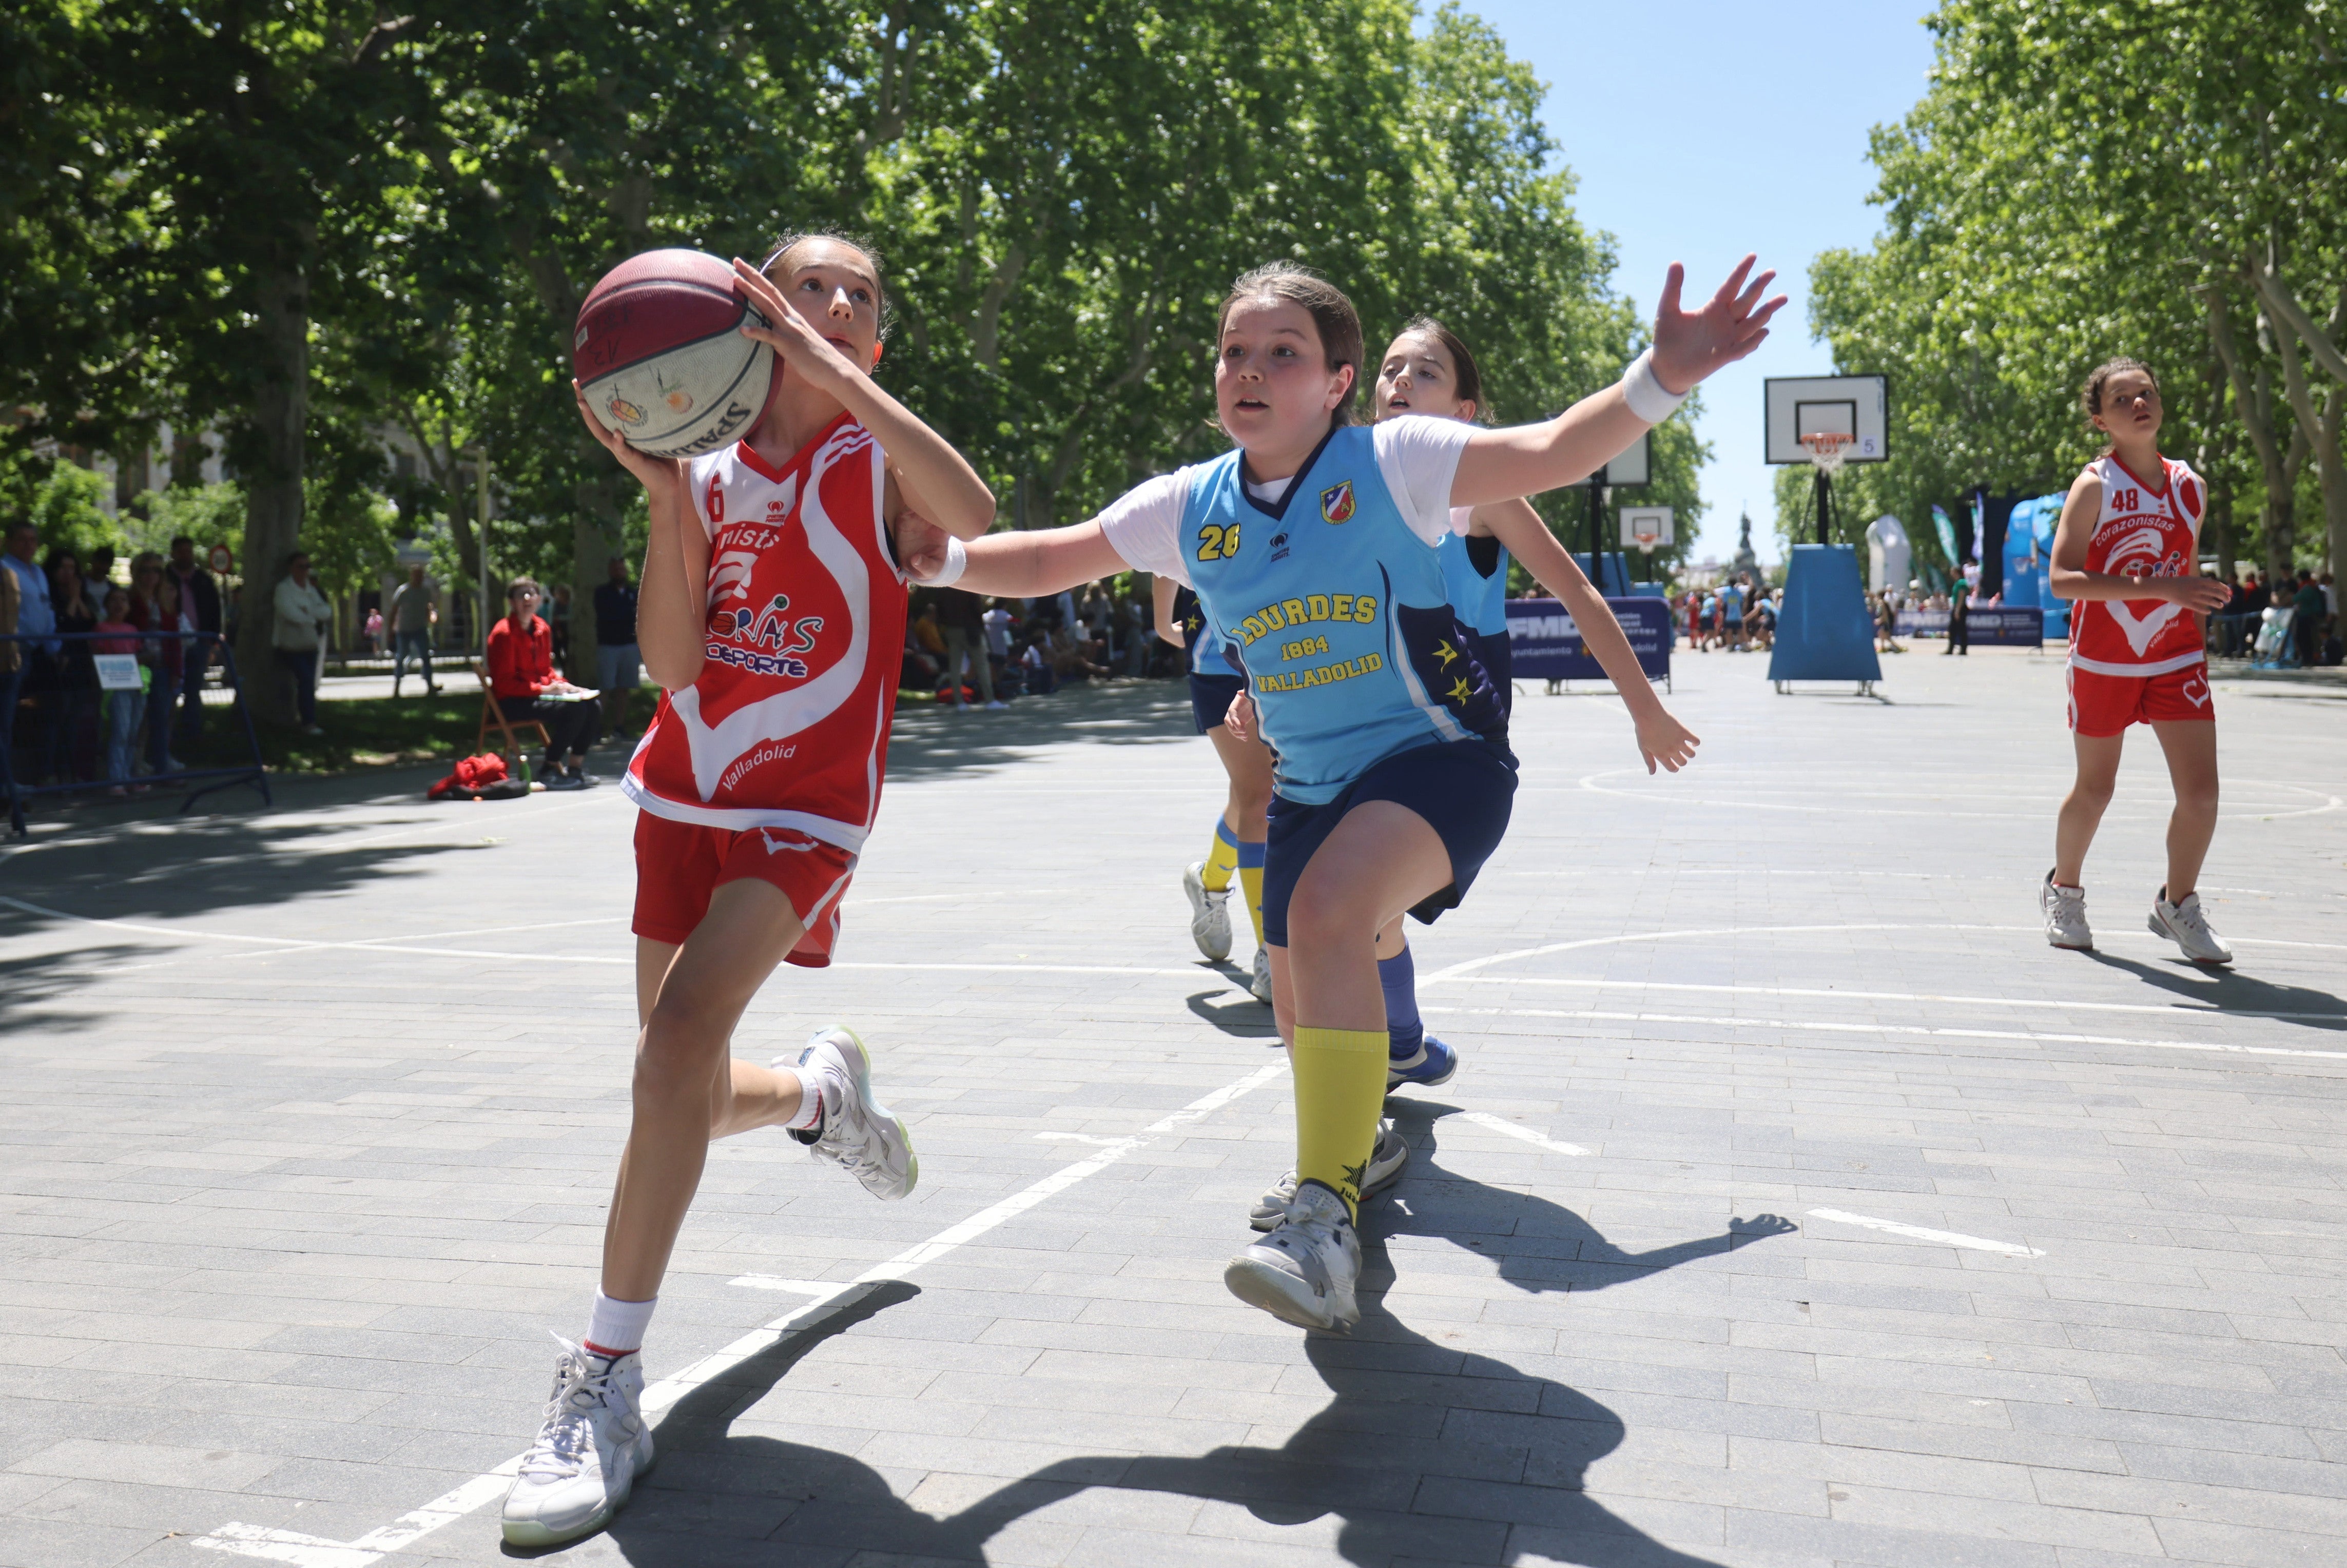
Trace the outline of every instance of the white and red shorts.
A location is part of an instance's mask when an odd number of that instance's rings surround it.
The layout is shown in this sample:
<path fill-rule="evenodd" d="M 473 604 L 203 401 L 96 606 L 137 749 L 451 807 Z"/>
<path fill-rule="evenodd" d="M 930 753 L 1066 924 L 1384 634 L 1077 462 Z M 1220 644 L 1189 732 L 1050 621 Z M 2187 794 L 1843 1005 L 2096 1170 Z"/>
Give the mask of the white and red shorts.
<path fill-rule="evenodd" d="M 745 877 L 765 881 L 782 891 L 805 928 L 805 935 L 787 958 L 788 963 L 811 968 L 828 967 L 840 927 L 840 906 L 854 872 L 857 856 L 837 846 L 791 829 L 769 828 L 731 831 L 672 820 L 641 811 L 635 835 L 638 884 L 631 929 L 640 937 L 681 947 L 706 915 L 716 886 Z"/>
<path fill-rule="evenodd" d="M 2131 724 L 2188 721 L 2214 721 L 2213 703 L 2205 661 L 2197 661 L 2181 668 L 2147 676 L 2119 675 L 2082 669 L 2074 664 L 2068 669 L 2068 717 L 2071 729 L 2079 735 L 2106 738 L 2119 735 Z"/>

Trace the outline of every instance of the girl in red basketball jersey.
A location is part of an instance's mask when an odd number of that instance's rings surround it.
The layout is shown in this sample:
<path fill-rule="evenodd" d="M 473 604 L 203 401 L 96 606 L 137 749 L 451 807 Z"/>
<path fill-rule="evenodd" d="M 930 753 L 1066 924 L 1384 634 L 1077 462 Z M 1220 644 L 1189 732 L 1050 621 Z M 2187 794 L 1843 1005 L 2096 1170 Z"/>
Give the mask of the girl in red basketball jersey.
<path fill-rule="evenodd" d="M 2162 458 L 2156 445 L 2163 413 L 2156 380 L 2147 365 L 2120 357 L 2097 367 L 2084 385 L 2081 403 L 2093 426 L 2109 436 L 2112 447 L 2082 472 L 2068 492 L 2053 549 L 2049 586 L 2056 595 L 2076 602 L 2068 682 L 2078 774 L 2057 817 L 2055 864 L 2040 890 L 2047 938 L 2055 947 L 2091 950 L 2081 876 L 2084 859 L 2114 787 L 2127 728 L 2149 723 L 2167 758 L 2177 800 L 2167 835 L 2168 875 L 2148 915 L 2150 930 L 2176 941 L 2188 958 L 2204 964 L 2227 964 L 2232 956 L 2204 919 L 2195 885 L 2215 828 L 2219 794 L 2215 726 L 2203 651 L 2205 618 L 2228 599 L 2224 584 L 2198 572 L 2198 537 L 2206 498 L 2202 482 L 2185 463 Z"/>
<path fill-rule="evenodd" d="M 740 289 L 773 325 L 743 328 L 780 354 L 779 385 L 763 419 L 738 446 L 688 460 L 654 459 L 629 446 L 579 405 L 587 428 L 647 487 L 651 528 L 638 603 L 642 663 L 664 692 L 623 783 L 638 805 L 637 981 L 640 1023 L 630 1129 L 607 1222 L 600 1285 L 581 1345 L 565 1347 L 544 1424 L 504 1506 L 505 1539 L 520 1547 L 549 1546 L 600 1529 L 652 1459 L 638 1348 L 712 1138 L 779 1127 L 885 1200 L 903 1197 L 918 1176 L 905 1125 L 871 1097 L 868 1053 L 848 1030 L 829 1028 L 769 1069 L 729 1058 L 730 1037 L 752 998 L 779 963 L 826 966 L 839 928 L 839 906 L 877 806 L 907 613 L 907 561 L 936 560 L 946 533 L 975 539 L 992 523 L 992 495 L 958 452 L 875 384 L 884 298 L 876 261 L 858 244 L 807 235 L 781 244 L 761 271 L 735 262 Z"/>

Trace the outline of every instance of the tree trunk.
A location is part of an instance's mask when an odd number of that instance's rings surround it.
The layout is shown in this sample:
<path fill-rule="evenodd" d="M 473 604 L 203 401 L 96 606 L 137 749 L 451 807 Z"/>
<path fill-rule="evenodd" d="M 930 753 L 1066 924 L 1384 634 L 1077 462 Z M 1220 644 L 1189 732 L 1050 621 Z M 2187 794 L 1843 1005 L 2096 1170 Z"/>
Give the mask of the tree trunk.
<path fill-rule="evenodd" d="M 594 477 L 577 486 L 578 508 L 573 525 L 572 600 L 569 622 L 569 678 L 578 684 L 593 687 L 598 682 L 594 598 L 597 589 L 608 579 L 609 559 L 625 553 L 620 470 L 607 461 Z M 630 579 L 641 581 L 642 562 L 630 563 Z"/>
<path fill-rule="evenodd" d="M 254 301 L 261 357 L 253 389 L 252 420 L 260 441 L 260 465 L 245 479 L 247 503 L 243 550 L 244 583 L 241 597 L 236 653 L 243 696 L 255 717 L 265 722 L 292 723 L 296 718 L 292 687 L 273 657 L 274 590 L 299 540 L 302 518 L 308 381 L 306 272 L 295 261 L 263 278 Z"/>
<path fill-rule="evenodd" d="M 2204 292 L 2212 342 L 2233 386 L 2236 415 L 2259 457 L 2264 485 L 2263 524 L 2266 567 L 2270 581 L 2290 565 L 2294 537 L 2294 479 L 2301 456 L 2287 459 L 2276 434 L 2270 377 L 2264 364 L 2258 366 L 2254 377 L 2238 350 L 2221 284 L 2214 284 Z M 2294 448 L 2303 446 L 2304 433 L 2300 430 Z"/>

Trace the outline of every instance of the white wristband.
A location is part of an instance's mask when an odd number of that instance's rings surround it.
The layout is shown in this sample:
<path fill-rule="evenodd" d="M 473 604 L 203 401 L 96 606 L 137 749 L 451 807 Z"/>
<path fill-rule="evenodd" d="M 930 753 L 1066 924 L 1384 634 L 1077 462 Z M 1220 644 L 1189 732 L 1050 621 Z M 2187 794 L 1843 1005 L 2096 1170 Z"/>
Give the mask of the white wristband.
<path fill-rule="evenodd" d="M 1672 394 L 1662 385 L 1653 368 L 1653 352 L 1649 348 L 1636 359 L 1624 374 L 1621 384 L 1626 405 L 1635 415 L 1649 425 L 1657 425 L 1667 419 L 1685 402 L 1688 393 Z"/>
<path fill-rule="evenodd" d="M 961 578 L 968 565 L 968 555 L 963 540 L 948 536 L 947 559 L 935 576 L 913 579 L 917 585 L 937 589 L 950 586 Z"/>

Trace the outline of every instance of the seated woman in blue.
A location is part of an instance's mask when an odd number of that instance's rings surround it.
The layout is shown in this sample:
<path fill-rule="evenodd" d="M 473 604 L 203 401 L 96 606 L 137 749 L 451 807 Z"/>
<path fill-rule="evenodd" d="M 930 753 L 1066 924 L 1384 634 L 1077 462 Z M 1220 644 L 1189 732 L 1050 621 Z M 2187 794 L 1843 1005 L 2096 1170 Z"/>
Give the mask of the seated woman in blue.
<path fill-rule="evenodd" d="M 1225 1272 L 1233 1293 L 1287 1321 L 1325 1329 L 1355 1322 L 1359 1252 L 1352 1224 L 1387 1086 L 1388 1037 L 1373 938 L 1404 910 L 1425 919 L 1457 903 L 1505 829 L 1516 778 L 1498 692 L 1460 635 L 1436 550 L 1457 507 L 1476 507 L 1575 483 L 1673 412 L 1696 383 L 1758 347 L 1783 296 L 1761 302 L 1768 282 L 1748 257 L 1698 312 L 1681 309 L 1682 269 L 1670 269 L 1649 349 L 1621 381 L 1546 422 L 1496 430 L 1421 415 L 1357 427 L 1347 421 L 1364 354 L 1358 317 L 1341 292 L 1301 268 L 1276 263 L 1238 279 L 1219 314 L 1214 384 L 1221 425 L 1237 445 L 1222 457 L 1143 483 L 1087 523 L 949 543 L 935 579 L 986 593 L 1030 598 L 1131 568 L 1187 582 L 1218 631 L 1235 646 L 1278 768 L 1267 830 L 1263 907 L 1277 1019 L 1293 1047 L 1299 1184 L 1281 1225 L 1235 1255 Z M 1697 744 L 1640 680 L 1621 689 L 1648 765 L 1677 770 Z"/>

